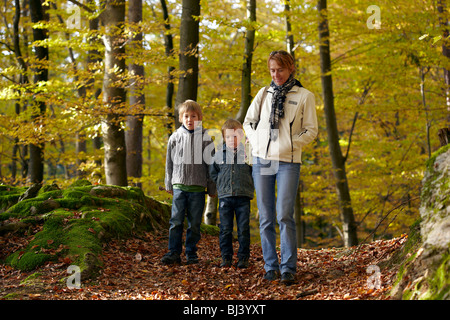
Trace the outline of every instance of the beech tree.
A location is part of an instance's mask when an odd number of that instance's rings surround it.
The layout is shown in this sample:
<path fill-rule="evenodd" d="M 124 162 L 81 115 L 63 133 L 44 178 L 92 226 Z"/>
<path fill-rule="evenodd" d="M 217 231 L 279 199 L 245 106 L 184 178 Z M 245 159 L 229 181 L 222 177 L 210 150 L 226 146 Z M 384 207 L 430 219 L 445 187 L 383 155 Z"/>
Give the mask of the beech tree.
<path fill-rule="evenodd" d="M 29 180 L 33 183 L 38 183 L 42 182 L 44 175 L 44 141 L 39 137 L 36 142 L 29 144 L 29 151 L 30 156 L 29 165 Z M 45 84 L 48 79 L 48 70 L 47 63 L 49 56 L 48 47 L 39 43 L 33 45 L 36 59 L 40 63 L 35 67 L 34 82 L 37 86 L 45 87 Z M 37 24 L 45 22 L 46 18 L 45 10 L 40 0 L 30 0 L 30 14 L 32 23 Z M 32 120 L 37 128 L 44 124 L 43 117 L 45 117 L 46 109 L 46 104 L 43 98 L 39 98 L 34 101 L 34 107 L 37 110 L 33 112 Z M 33 30 L 33 41 L 38 42 L 45 41 L 48 37 L 48 32 L 45 28 L 35 27 Z"/>
<path fill-rule="evenodd" d="M 143 132 L 143 112 L 145 108 L 145 95 L 143 89 L 144 78 L 145 74 L 143 64 L 133 61 L 129 64 L 129 71 L 131 75 L 129 101 L 130 106 L 127 118 L 126 144 L 127 154 L 126 161 L 127 177 L 139 179 L 142 175 L 142 154 Z M 142 21 L 142 0 L 130 0 L 128 7 L 128 20 L 134 35 L 129 46 L 130 52 L 134 52 L 132 59 L 138 55 L 142 49 L 142 32 L 139 25 Z M 134 185 L 141 186 L 141 182 L 135 182 Z"/>
<path fill-rule="evenodd" d="M 83 171 L 84 177 L 96 183 L 117 183 L 105 180 L 104 172 L 125 173 L 123 155 L 126 151 L 122 137 L 126 115 L 138 116 L 139 110 L 131 97 L 143 94 L 147 103 L 143 125 L 143 160 L 141 181 L 143 192 L 167 201 L 167 195 L 159 190 L 164 174 L 164 159 L 169 119 L 173 129 L 175 105 L 188 98 L 195 98 L 204 108 L 204 128 L 218 129 L 225 119 L 237 115 L 247 95 L 242 89 L 245 42 L 253 26 L 255 31 L 250 73 L 250 97 L 270 81 L 266 63 L 269 52 L 286 47 L 286 20 L 290 21 L 289 45 L 294 51 L 298 69 L 297 74 L 303 85 L 315 94 L 319 125 L 319 136 L 316 144 L 306 146 L 303 151 L 302 180 L 305 186 L 302 192 L 305 229 L 305 246 L 342 245 L 334 230 L 347 229 L 341 217 L 342 208 L 330 149 L 341 151 L 336 163 L 344 165 L 357 234 L 362 239 L 381 223 L 378 232 L 371 234 L 378 238 L 400 233 L 415 220 L 418 210 L 415 202 L 423 174 L 423 162 L 440 146 L 436 131 L 448 126 L 448 73 L 444 70 L 450 70 L 447 35 L 449 12 L 445 1 L 424 0 L 423 6 L 404 0 L 396 1 L 394 5 L 363 0 L 353 3 L 329 0 L 327 5 L 331 69 L 321 71 L 317 8 L 308 0 L 293 0 L 282 2 L 272 0 L 257 2 L 257 22 L 248 22 L 246 1 L 142 1 L 142 22 L 126 24 L 107 19 L 96 28 L 95 19 L 107 17 L 109 2 L 105 11 L 98 1 L 40 0 L 47 14 L 38 22 L 30 21 L 30 0 L 2 1 L 0 33 L 0 180 L 4 183 L 22 184 L 31 176 L 29 145 L 41 146 L 41 156 L 43 172 L 43 179 L 68 184 L 77 179 L 76 170 Z M 337 134 L 330 143 L 325 137 L 329 101 L 323 104 L 322 76 L 330 76 Z M 370 29 L 371 13 L 366 10 L 377 4 L 381 13 L 381 28 Z M 182 43 L 197 33 L 185 30 L 186 16 L 192 24 L 199 24 L 198 37 L 187 50 Z M 139 84 L 131 66 L 132 62 L 144 68 L 145 80 Z M 119 137 L 114 146 L 101 131 L 102 123 Z M 38 47 L 48 50 L 48 60 L 37 59 Z M 165 91 L 170 96 L 176 89 L 179 97 L 174 105 L 166 98 Z M 198 68 L 181 65 L 189 58 L 197 59 Z M 35 41 L 32 33 L 45 31 L 46 39 Z M 49 70 L 48 81 L 36 81 L 35 75 L 42 75 Z M 112 29 L 117 30 L 115 46 L 109 43 Z M 142 30 L 142 42 L 131 39 Z M 101 138 L 107 150 L 99 150 Z M 422 82 L 420 69 L 427 72 Z M 105 57 L 118 58 L 113 64 Z M 123 152 L 116 158 L 112 151 Z M 67 23 L 75 18 L 76 26 Z M 118 168 L 112 169 L 112 162 L 116 162 Z M 392 219 L 384 219 L 395 208 L 391 215 Z M 186 86 L 196 86 L 194 92 Z M 127 87 L 129 100 L 124 96 Z M 133 89 L 132 84 L 143 85 Z M 254 204 L 252 218 L 257 209 Z"/>
<path fill-rule="evenodd" d="M 199 60 L 199 30 L 200 8 L 200 0 L 182 0 L 182 9 L 180 31 L 180 43 L 179 64 L 180 74 L 175 104 L 175 111 L 174 113 L 176 128 L 181 124 L 179 123 L 177 106 L 188 99 L 197 100 L 198 81 L 199 71 L 198 58 Z"/>
<path fill-rule="evenodd" d="M 105 27 L 104 41 L 105 47 L 103 90 L 103 99 L 104 109 L 106 113 L 102 121 L 102 134 L 104 142 L 105 155 L 104 160 L 106 183 L 112 185 L 125 186 L 128 184 L 127 180 L 125 135 L 122 122 L 124 121 L 123 112 L 126 100 L 125 81 L 124 76 L 126 66 L 125 63 L 125 43 L 126 39 L 124 33 L 125 11 L 125 0 L 107 0 L 105 9 L 102 16 L 102 20 Z"/>
<path fill-rule="evenodd" d="M 351 204 L 350 193 L 345 168 L 345 160 L 339 142 L 339 137 L 336 116 L 334 108 L 334 100 L 331 70 L 330 45 L 327 12 L 327 0 L 319 0 L 318 5 L 318 9 L 320 17 L 319 26 L 319 38 L 320 64 L 321 70 L 322 88 L 327 129 L 328 143 L 333 166 L 333 171 L 335 176 L 337 193 L 338 193 L 340 213 L 343 226 L 344 244 L 349 247 L 357 244 L 358 242 L 353 211 Z"/>
<path fill-rule="evenodd" d="M 248 109 L 251 103 L 252 98 L 251 91 L 251 84 L 252 62 L 254 48 L 255 36 L 256 12 L 256 0 L 248 0 L 247 5 L 247 15 L 245 39 L 245 45 L 243 59 L 244 60 L 242 68 L 241 89 L 241 103 L 239 111 L 236 117 L 237 120 L 243 123 Z"/>
<path fill-rule="evenodd" d="M 19 27 L 21 18 L 22 10 L 20 3 L 20 0 L 15 0 L 15 13 L 13 23 L 13 48 L 18 67 L 19 67 L 19 85 L 25 85 L 29 83 L 27 72 L 28 67 L 23 55 L 20 43 L 20 32 Z M 11 173 L 12 181 L 16 182 L 17 168 L 17 162 L 20 161 L 22 169 L 22 178 L 26 178 L 28 174 L 28 161 L 25 159 L 28 152 L 28 145 L 20 145 L 18 137 L 14 137 L 14 144 L 12 150 Z M 18 117 L 26 108 L 26 101 L 19 98 L 15 100 L 15 113 Z"/>

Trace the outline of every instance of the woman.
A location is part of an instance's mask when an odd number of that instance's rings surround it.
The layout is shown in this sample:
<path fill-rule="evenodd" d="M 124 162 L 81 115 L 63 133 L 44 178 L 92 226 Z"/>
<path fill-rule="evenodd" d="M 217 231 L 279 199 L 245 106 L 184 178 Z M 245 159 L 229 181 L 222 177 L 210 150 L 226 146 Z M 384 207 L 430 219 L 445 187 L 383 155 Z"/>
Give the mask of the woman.
<path fill-rule="evenodd" d="M 261 242 L 265 264 L 265 272 L 264 279 L 272 281 L 277 279 L 281 276 L 281 282 L 291 284 L 295 279 L 297 256 L 297 249 L 294 210 L 294 206 L 299 182 L 302 147 L 314 140 L 317 135 L 318 129 L 314 95 L 302 86 L 300 82 L 295 79 L 295 66 L 293 57 L 285 51 L 272 51 L 268 59 L 268 67 L 272 80 L 270 86 L 260 89 L 249 108 L 245 118 L 243 126 L 252 147 L 253 163 L 253 175 L 259 212 Z M 280 238 L 281 260 L 279 264 L 276 248 L 275 218 L 280 226 Z"/>

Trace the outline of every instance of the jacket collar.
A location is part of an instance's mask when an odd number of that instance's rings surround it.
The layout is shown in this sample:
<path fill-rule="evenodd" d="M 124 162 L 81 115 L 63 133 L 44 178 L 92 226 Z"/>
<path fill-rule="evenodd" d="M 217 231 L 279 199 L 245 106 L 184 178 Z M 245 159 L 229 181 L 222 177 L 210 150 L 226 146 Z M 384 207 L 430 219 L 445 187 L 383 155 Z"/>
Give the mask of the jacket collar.
<path fill-rule="evenodd" d="M 296 85 L 294 85 L 289 91 L 288 93 L 295 92 L 297 92 L 302 88 Z M 274 89 L 273 88 L 269 86 L 270 87 L 266 90 L 269 92 L 273 93 L 274 91 Z"/>
<path fill-rule="evenodd" d="M 191 132 L 183 125 L 181 125 L 178 129 L 177 131 L 180 133 L 185 134 L 192 134 L 198 132 L 204 133 L 202 132 L 206 131 L 202 129 L 204 128 L 200 125 L 194 128 L 193 132 Z"/>
<path fill-rule="evenodd" d="M 223 143 L 223 147 L 222 148 L 224 155 L 224 157 L 228 149 L 228 152 L 231 152 L 240 157 L 245 155 L 245 148 L 243 144 L 241 143 L 239 143 L 237 150 L 237 152 L 235 152 L 227 147 L 225 143 Z"/>

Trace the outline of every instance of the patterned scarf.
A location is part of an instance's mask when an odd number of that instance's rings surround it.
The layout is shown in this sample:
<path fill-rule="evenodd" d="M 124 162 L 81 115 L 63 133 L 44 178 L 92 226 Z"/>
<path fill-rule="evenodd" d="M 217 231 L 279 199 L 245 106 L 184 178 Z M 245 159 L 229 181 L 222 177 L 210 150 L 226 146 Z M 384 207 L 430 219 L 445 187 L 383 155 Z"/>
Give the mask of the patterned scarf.
<path fill-rule="evenodd" d="M 299 81 L 293 77 L 292 73 L 286 82 L 280 86 L 278 86 L 272 81 L 270 85 L 274 90 L 274 94 L 272 100 L 272 105 L 271 112 L 269 120 L 271 125 L 271 140 L 274 141 L 278 139 L 279 119 L 284 118 L 284 103 L 286 98 L 286 94 L 291 90 L 294 85 L 301 87 L 303 87 Z"/>

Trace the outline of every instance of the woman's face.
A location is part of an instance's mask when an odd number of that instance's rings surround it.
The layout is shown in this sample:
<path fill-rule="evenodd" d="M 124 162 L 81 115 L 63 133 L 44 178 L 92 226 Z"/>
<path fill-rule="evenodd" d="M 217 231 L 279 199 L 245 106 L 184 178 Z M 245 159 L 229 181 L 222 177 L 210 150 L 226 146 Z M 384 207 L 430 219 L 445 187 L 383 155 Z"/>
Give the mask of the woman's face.
<path fill-rule="evenodd" d="M 288 79 L 293 70 L 279 65 L 277 61 L 273 59 L 269 59 L 269 69 L 272 80 L 274 81 L 277 86 L 283 85 Z"/>

